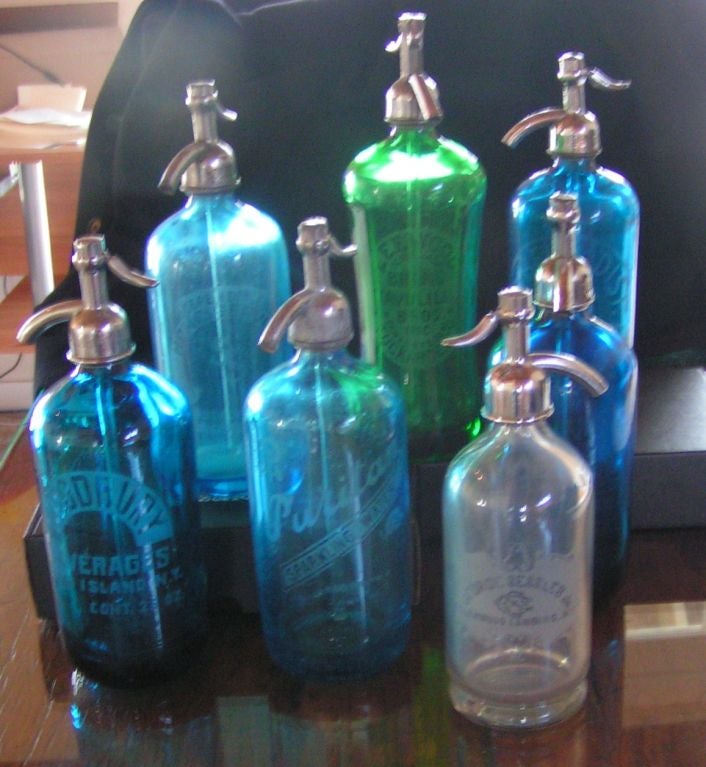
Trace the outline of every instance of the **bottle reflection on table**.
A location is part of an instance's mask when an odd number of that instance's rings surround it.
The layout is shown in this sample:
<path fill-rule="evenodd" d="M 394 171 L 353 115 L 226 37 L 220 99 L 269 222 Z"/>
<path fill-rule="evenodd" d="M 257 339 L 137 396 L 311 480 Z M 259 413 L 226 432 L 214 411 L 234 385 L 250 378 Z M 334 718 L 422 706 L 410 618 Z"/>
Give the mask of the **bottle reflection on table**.
<path fill-rule="evenodd" d="M 484 767 L 489 764 L 498 767 L 575 767 L 592 767 L 594 763 L 589 760 L 587 741 L 587 723 L 583 709 L 568 720 L 544 729 L 526 730 L 515 732 L 480 726 L 472 723 L 457 713 L 452 713 L 451 730 L 452 755 L 449 763 L 455 767 Z"/>
<path fill-rule="evenodd" d="M 455 712 L 451 713 L 449 767 L 607 767 L 613 767 L 619 763 L 622 720 L 622 689 L 624 646 L 624 623 L 622 601 L 614 598 L 594 612 L 591 670 L 588 677 L 589 687 L 586 701 L 582 709 L 568 720 L 548 727 L 516 732 L 476 725 Z"/>
<path fill-rule="evenodd" d="M 385 673 L 369 680 L 330 685 L 306 683 L 276 671 L 268 695 L 234 696 L 218 698 L 218 714 L 225 766 L 230 767 L 328 767 L 334 765 L 377 767 L 414 767 L 413 718 L 408 664 L 403 660 Z"/>
<path fill-rule="evenodd" d="M 213 713 L 213 703 L 196 684 L 187 685 L 184 679 L 174 684 L 142 689 L 137 691 L 113 689 L 92 681 L 75 671 L 73 678 L 73 687 L 70 714 L 82 762 L 93 767 L 214 767 L 220 764 L 218 734 Z"/>

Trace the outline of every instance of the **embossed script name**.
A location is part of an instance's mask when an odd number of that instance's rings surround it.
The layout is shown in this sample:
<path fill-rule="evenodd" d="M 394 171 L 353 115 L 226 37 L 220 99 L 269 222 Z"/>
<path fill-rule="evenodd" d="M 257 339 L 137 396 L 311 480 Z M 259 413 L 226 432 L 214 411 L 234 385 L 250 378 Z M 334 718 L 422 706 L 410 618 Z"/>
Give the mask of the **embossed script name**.
<path fill-rule="evenodd" d="M 267 537 L 274 542 L 278 541 L 283 530 L 290 530 L 298 534 L 315 527 L 322 519 L 335 522 L 342 514 L 347 514 L 354 504 L 353 499 L 370 497 L 378 492 L 378 486 L 387 481 L 387 477 L 397 475 L 396 464 L 398 457 L 398 451 L 395 443 L 390 443 L 376 459 L 364 465 L 356 460 L 345 467 L 345 475 L 341 475 L 341 484 L 336 488 L 328 488 L 327 493 L 321 492 L 313 503 L 304 492 L 284 492 L 271 494 L 267 516 Z"/>

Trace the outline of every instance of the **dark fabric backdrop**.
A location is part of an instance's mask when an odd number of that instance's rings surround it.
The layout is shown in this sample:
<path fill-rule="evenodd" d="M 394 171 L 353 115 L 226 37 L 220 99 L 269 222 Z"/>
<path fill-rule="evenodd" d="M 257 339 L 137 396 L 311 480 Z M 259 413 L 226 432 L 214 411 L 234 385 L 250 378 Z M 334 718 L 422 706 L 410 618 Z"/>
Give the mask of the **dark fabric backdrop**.
<path fill-rule="evenodd" d="M 555 58 L 565 50 L 582 50 L 589 65 L 634 82 L 629 91 L 615 95 L 588 89 L 588 107 L 600 117 L 604 150 L 600 163 L 625 174 L 636 188 L 642 207 L 636 350 L 643 361 L 670 354 L 672 359 L 706 361 L 706 263 L 702 251 L 706 205 L 706 5 L 700 0 L 423 0 L 410 4 L 392 0 L 294 0 L 272 3 L 238 0 L 143 0 L 97 101 L 87 142 L 76 232 L 104 231 L 110 249 L 141 268 L 145 241 L 157 224 L 184 203 L 183 196 L 166 197 L 157 191 L 157 181 L 173 154 L 192 140 L 190 119 L 184 101 L 186 83 L 197 78 L 215 78 L 224 104 L 240 112 L 236 124 L 221 124 L 222 137 L 234 146 L 243 180 L 239 195 L 279 220 L 290 246 L 295 287 L 299 288 L 300 264 L 293 245 L 298 222 L 310 215 L 326 215 L 340 240 L 350 239 L 350 218 L 341 197 L 341 178 L 347 163 L 359 150 L 385 136 L 384 93 L 398 73 L 398 57 L 384 53 L 385 43 L 396 36 L 397 13 L 407 10 L 428 12 L 425 40 L 426 70 L 437 80 L 446 117 L 439 131 L 471 148 L 480 158 L 490 179 L 482 239 L 479 306 L 482 312 L 494 306 L 496 291 L 507 283 L 507 204 L 514 188 L 531 172 L 548 165 L 546 130 L 510 150 L 499 139 L 518 118 L 541 107 L 561 105 Z M 65 327 L 47 331 L 38 344 L 36 384 L 41 389 L 67 370 Z M 128 310 L 140 360 L 151 361 L 145 295 L 111 280 L 111 296 Z M 333 275 L 341 288 L 355 297 L 351 264 L 336 264 Z M 72 271 L 46 303 L 78 294 L 76 275 Z"/>

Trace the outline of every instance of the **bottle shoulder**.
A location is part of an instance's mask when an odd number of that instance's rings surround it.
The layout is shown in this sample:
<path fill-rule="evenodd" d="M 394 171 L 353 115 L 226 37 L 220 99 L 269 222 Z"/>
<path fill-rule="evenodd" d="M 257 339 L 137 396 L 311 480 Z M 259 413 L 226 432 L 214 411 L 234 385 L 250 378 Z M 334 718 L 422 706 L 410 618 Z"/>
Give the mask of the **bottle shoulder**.
<path fill-rule="evenodd" d="M 584 206 L 592 200 L 607 202 L 611 201 L 625 207 L 636 215 L 639 210 L 639 203 L 636 192 L 628 180 L 615 171 L 601 167 L 586 168 L 572 164 L 559 164 L 535 172 L 519 185 L 513 195 L 513 199 L 527 203 L 534 201 L 544 204 L 547 197 L 556 192 L 572 193 L 578 195 L 579 203 Z"/>
<path fill-rule="evenodd" d="M 374 403 L 379 406 L 402 410 L 402 397 L 394 381 L 376 368 L 346 353 L 344 357 L 336 356 L 335 360 L 319 362 L 294 358 L 274 368 L 260 378 L 251 389 L 246 399 L 246 413 L 252 415 L 285 410 L 295 412 L 316 409 L 322 405 L 334 408 L 353 409 Z"/>
<path fill-rule="evenodd" d="M 549 315 L 535 321 L 531 327 L 530 336 L 530 352 L 545 351 L 560 352 L 572 354 L 595 369 L 610 381 L 620 380 L 637 372 L 637 360 L 635 354 L 627 345 L 621 336 L 612 326 L 593 316 L 588 317 L 580 313 L 572 315 Z"/>
<path fill-rule="evenodd" d="M 121 367 L 120 372 L 112 372 L 105 368 L 93 370 L 75 370 L 55 383 L 40 396 L 33 407 L 30 425 L 34 421 L 61 420 L 64 416 L 71 418 L 80 415 L 90 418 L 97 417 L 100 410 L 108 408 L 113 418 L 119 419 L 122 413 L 135 414 L 142 411 L 149 420 L 160 422 L 170 419 L 186 421 L 190 419 L 190 410 L 188 402 L 181 390 L 156 371 L 138 363 L 133 363 Z"/>
<path fill-rule="evenodd" d="M 565 505 L 576 506 L 586 501 L 592 493 L 592 474 L 585 461 L 572 446 L 557 436 L 545 423 L 526 426 L 500 426 L 487 432 L 465 448 L 454 458 L 447 471 L 444 487 L 445 504 L 460 503 L 488 510 L 507 511 L 525 509 L 544 513 Z"/>
<path fill-rule="evenodd" d="M 217 235 L 218 249 L 223 250 L 235 247 L 260 249 L 266 246 L 286 252 L 283 234 L 279 225 L 270 215 L 247 203 L 228 195 L 219 195 L 211 199 L 204 196 L 189 203 L 157 226 L 148 239 L 146 248 L 148 268 L 174 252 L 192 251 L 200 242 L 204 251 L 210 239 Z"/>
<path fill-rule="evenodd" d="M 275 219 L 269 214 L 247 202 L 239 201 L 238 213 L 239 221 L 243 226 L 256 227 L 262 227 L 269 231 L 272 239 L 283 238 L 281 227 Z"/>
<path fill-rule="evenodd" d="M 181 207 L 159 223 L 152 233 L 152 237 L 158 236 L 165 231 L 189 225 L 213 215 L 234 217 L 238 215 L 244 206 L 243 202 L 230 193 L 226 194 L 208 195 L 196 195 L 189 197 Z"/>
<path fill-rule="evenodd" d="M 351 178 L 365 179 L 382 183 L 428 178 L 442 179 L 456 177 L 466 177 L 484 185 L 486 180 L 485 170 L 476 156 L 469 150 L 457 142 L 447 138 L 417 131 L 401 131 L 361 151 L 348 166 L 346 176 L 350 184 Z"/>
<path fill-rule="evenodd" d="M 133 363 L 124 377 L 117 376 L 122 386 L 123 382 L 128 386 L 132 386 L 144 398 L 158 399 L 165 403 L 169 403 L 174 412 L 189 411 L 189 405 L 186 396 L 179 387 L 153 368 L 137 363 Z"/>

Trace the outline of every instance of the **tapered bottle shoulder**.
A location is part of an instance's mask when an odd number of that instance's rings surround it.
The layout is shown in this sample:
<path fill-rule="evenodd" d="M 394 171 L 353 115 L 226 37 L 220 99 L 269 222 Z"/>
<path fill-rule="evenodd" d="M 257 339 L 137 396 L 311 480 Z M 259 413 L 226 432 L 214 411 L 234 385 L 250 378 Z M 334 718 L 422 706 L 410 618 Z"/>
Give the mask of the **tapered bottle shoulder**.
<path fill-rule="evenodd" d="M 458 454 L 449 466 L 444 483 L 444 504 L 447 509 L 491 512 L 533 510 L 543 513 L 551 509 L 576 507 L 586 502 L 592 493 L 591 471 L 584 460 L 573 447 L 558 437 L 545 422 L 523 426 L 495 425 Z"/>
<path fill-rule="evenodd" d="M 191 197 L 186 205 L 159 225 L 148 239 L 147 248 L 147 268 L 154 273 L 161 261 L 179 254 L 207 251 L 230 251 L 234 249 L 260 251 L 266 247 L 284 255 L 286 250 L 282 233 L 278 223 L 269 215 L 248 204 L 236 199 L 230 193 L 212 196 L 204 195 Z"/>
<path fill-rule="evenodd" d="M 92 429 L 108 420 L 119 430 L 129 434 L 137 422 L 151 430 L 170 424 L 177 429 L 187 428 L 191 423 L 191 413 L 187 399 L 179 389 L 157 372 L 140 364 L 122 365 L 117 373 L 106 368 L 77 369 L 57 382 L 43 393 L 33 407 L 30 419 L 30 430 L 37 435 L 49 430 L 60 433 L 68 428 L 67 439 L 72 429 Z"/>
<path fill-rule="evenodd" d="M 359 185 L 370 185 L 403 184 L 411 181 L 445 183 L 456 183 L 469 194 L 479 194 L 484 192 L 486 184 L 485 172 L 478 158 L 461 144 L 428 131 L 403 130 L 361 151 L 350 164 L 345 175 L 344 192 L 349 202 L 355 198 Z"/>
<path fill-rule="evenodd" d="M 549 313 L 532 324 L 530 336 L 530 352 L 555 351 L 572 354 L 598 371 L 610 382 L 623 381 L 637 372 L 637 361 L 636 356 L 613 327 L 598 318 L 580 312 L 572 314 L 557 314 Z"/>
<path fill-rule="evenodd" d="M 353 412 L 361 417 L 373 417 L 375 412 L 388 411 L 403 415 L 403 401 L 396 384 L 388 377 L 372 366 L 345 353 L 338 352 L 319 360 L 295 358 L 269 371 L 251 389 L 246 399 L 245 409 L 246 417 L 252 419 L 275 417 L 279 414 L 290 414 L 301 418 L 318 417 L 324 410 L 344 418 Z"/>
<path fill-rule="evenodd" d="M 590 167 L 575 163 L 558 163 L 552 167 L 536 172 L 518 186 L 512 201 L 513 212 L 516 216 L 520 208 L 527 205 L 538 205 L 541 209 L 538 214 L 544 223 L 546 216 L 546 199 L 556 192 L 576 194 L 582 213 L 582 219 L 586 219 L 589 212 L 600 206 L 610 206 L 629 219 L 637 218 L 639 214 L 639 202 L 636 192 L 628 181 L 617 172 L 601 167 Z"/>

